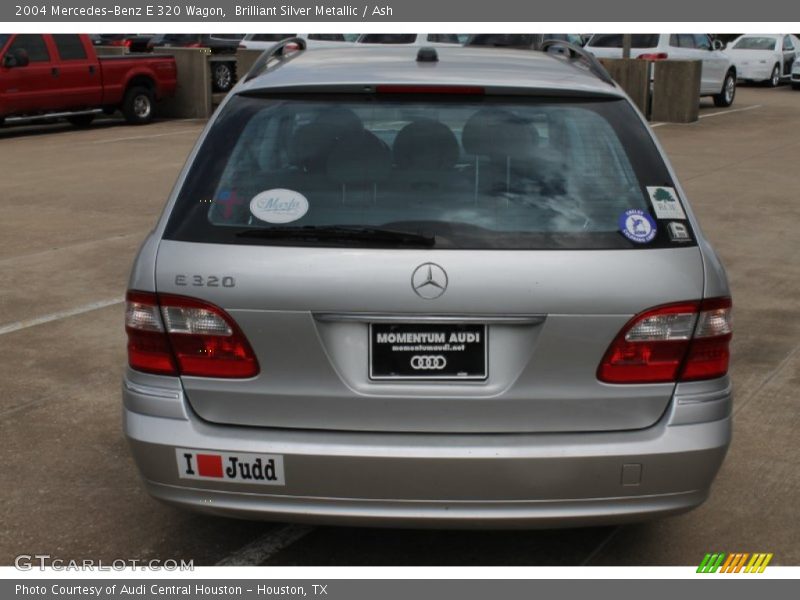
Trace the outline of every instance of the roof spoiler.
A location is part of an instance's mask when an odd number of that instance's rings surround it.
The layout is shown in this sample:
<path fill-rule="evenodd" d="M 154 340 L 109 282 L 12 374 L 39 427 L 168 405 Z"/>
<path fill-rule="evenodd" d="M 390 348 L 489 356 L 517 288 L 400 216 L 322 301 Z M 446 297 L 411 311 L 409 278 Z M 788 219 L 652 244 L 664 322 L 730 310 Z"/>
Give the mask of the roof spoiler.
<path fill-rule="evenodd" d="M 291 37 L 280 41 L 264 51 L 259 57 L 248 72 L 244 80 L 247 82 L 270 69 L 269 62 L 274 59 L 278 61 L 281 65 L 291 58 L 284 55 L 281 52 L 286 46 L 293 43 L 299 46 L 298 52 L 306 50 L 307 45 L 305 40 L 299 37 Z M 280 65 L 275 65 L 274 68 Z"/>
<path fill-rule="evenodd" d="M 593 74 L 604 82 L 614 86 L 615 82 L 608 72 L 593 54 L 580 47 L 561 40 L 545 40 L 540 46 L 541 51 L 551 54 L 556 57 L 561 57 L 572 62 L 577 62 L 581 64 Z"/>

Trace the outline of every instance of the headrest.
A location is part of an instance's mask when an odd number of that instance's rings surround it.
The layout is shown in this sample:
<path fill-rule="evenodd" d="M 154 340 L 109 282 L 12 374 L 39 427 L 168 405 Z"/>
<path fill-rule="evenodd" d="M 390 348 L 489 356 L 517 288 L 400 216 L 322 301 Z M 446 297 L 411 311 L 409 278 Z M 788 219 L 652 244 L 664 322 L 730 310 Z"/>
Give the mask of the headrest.
<path fill-rule="evenodd" d="M 346 108 L 334 107 L 319 114 L 311 123 L 299 127 L 289 141 L 288 148 L 288 159 L 291 164 L 305 169 L 309 171 L 319 171 L 325 168 L 327 159 L 335 144 L 348 135 L 363 130 L 362 122 L 354 112 Z"/>
<path fill-rule="evenodd" d="M 525 158 L 532 156 L 538 144 L 538 132 L 526 121 L 505 110 L 497 108 L 484 108 L 472 115 L 466 123 L 462 133 L 462 141 L 465 151 L 470 154 L 498 157 Z"/>
<path fill-rule="evenodd" d="M 458 141 L 452 130 L 441 122 L 431 119 L 419 119 L 408 124 L 398 133 L 393 144 L 394 163 L 401 169 L 408 169 L 412 168 L 434 170 L 452 168 L 456 163 L 460 154 L 460 149 Z"/>
<path fill-rule="evenodd" d="M 339 106 L 335 106 L 322 111 L 315 119 L 315 123 L 328 124 L 338 128 L 342 133 L 346 133 L 363 128 L 363 124 L 360 118 L 350 109 Z"/>
<path fill-rule="evenodd" d="M 339 183 L 346 184 L 362 184 L 373 183 L 384 180 L 389 174 L 391 170 L 391 153 L 387 145 L 371 132 L 364 130 L 349 134 L 336 143 L 327 161 L 327 175 Z"/>

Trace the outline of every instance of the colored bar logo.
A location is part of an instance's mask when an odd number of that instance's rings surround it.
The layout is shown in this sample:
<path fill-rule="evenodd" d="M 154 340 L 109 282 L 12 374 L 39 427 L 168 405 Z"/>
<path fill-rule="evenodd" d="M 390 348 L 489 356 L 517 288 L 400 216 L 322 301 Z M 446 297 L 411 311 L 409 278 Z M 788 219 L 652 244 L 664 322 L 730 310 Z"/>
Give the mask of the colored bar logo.
<path fill-rule="evenodd" d="M 763 573 L 773 557 L 773 553 L 707 553 L 704 557 L 697 569 L 696 573 Z"/>

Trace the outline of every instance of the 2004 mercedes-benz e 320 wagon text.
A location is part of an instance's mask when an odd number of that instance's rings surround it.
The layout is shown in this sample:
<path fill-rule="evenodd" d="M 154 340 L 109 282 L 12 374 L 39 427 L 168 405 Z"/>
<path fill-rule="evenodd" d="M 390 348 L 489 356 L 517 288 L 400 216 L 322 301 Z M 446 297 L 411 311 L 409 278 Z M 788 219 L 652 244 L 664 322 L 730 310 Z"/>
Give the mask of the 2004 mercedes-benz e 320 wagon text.
<path fill-rule="evenodd" d="M 126 317 L 129 363 L 124 382 L 124 423 L 130 446 L 149 492 L 159 500 L 207 512 L 249 518 L 338 523 L 471 527 L 550 526 L 631 521 L 685 511 L 704 502 L 731 440 L 731 390 L 728 371 L 732 303 L 723 269 L 701 232 L 674 174 L 643 118 L 597 63 L 570 47 L 558 53 L 485 49 L 351 49 L 267 53 L 225 101 L 202 135 L 157 226 L 141 248 L 130 279 Z"/>

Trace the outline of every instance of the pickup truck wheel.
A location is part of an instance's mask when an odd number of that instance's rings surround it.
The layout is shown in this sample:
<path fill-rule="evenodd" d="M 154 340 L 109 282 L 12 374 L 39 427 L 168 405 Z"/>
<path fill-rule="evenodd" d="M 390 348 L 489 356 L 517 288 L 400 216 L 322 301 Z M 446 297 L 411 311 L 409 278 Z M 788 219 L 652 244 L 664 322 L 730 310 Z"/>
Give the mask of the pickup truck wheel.
<path fill-rule="evenodd" d="M 96 115 L 92 114 L 82 114 L 80 115 L 75 115 L 67 117 L 67 121 L 76 127 L 81 128 L 85 128 L 89 126 L 93 121 Z"/>
<path fill-rule="evenodd" d="M 234 80 L 233 69 L 231 63 L 223 62 L 219 62 L 217 63 L 212 63 L 212 82 L 214 90 L 218 92 L 228 92 L 233 86 Z"/>
<path fill-rule="evenodd" d="M 713 96 L 715 106 L 720 107 L 728 107 L 732 105 L 735 97 L 736 89 L 736 77 L 732 71 L 728 71 L 724 80 L 721 92 Z"/>
<path fill-rule="evenodd" d="M 122 112 L 125 118 L 128 123 L 137 125 L 149 123 L 152 119 L 153 115 L 153 94 L 151 90 L 145 87 L 132 87 L 126 93 L 123 101 Z"/>

